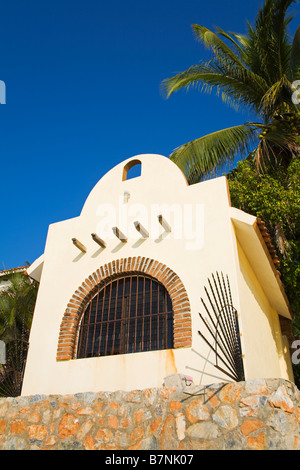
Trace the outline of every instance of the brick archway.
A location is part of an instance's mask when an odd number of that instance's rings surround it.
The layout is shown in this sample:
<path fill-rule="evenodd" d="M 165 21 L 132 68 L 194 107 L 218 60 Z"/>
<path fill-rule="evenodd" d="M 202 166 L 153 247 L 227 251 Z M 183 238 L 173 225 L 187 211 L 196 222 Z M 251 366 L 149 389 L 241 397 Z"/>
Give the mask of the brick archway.
<path fill-rule="evenodd" d="M 174 335 L 174 348 L 191 347 L 192 343 L 191 317 L 190 304 L 184 285 L 176 273 L 162 263 L 149 258 L 139 257 L 132 257 L 113 261 L 101 267 L 87 278 L 75 292 L 70 300 L 64 313 L 60 328 L 57 352 L 57 361 L 63 361 L 73 359 L 75 352 L 75 346 L 77 341 L 78 325 L 87 303 L 94 295 L 101 286 L 121 275 L 142 273 L 152 277 L 160 282 L 167 290 L 172 301 L 174 317 L 174 323 L 173 327 Z"/>

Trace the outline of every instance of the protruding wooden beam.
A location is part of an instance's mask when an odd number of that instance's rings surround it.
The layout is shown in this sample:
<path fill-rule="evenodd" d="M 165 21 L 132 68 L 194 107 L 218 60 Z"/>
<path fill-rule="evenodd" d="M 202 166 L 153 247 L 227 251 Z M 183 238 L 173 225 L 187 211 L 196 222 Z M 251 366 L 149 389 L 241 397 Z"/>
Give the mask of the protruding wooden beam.
<path fill-rule="evenodd" d="M 126 243 L 128 239 L 118 227 L 113 227 L 112 229 L 114 234 L 118 239 L 124 243 Z"/>
<path fill-rule="evenodd" d="M 106 248 L 106 244 L 104 240 L 103 240 L 99 237 L 98 237 L 96 233 L 92 233 L 91 235 L 94 241 L 103 248 Z"/>
<path fill-rule="evenodd" d="M 167 232 L 171 232 L 171 228 L 167 221 L 166 221 L 162 215 L 158 215 L 158 218 L 159 222 L 165 230 Z"/>
<path fill-rule="evenodd" d="M 78 249 L 84 253 L 88 252 L 87 251 L 86 247 L 80 242 L 75 238 L 72 238 L 73 243 Z"/>
<path fill-rule="evenodd" d="M 130 193 L 128 191 L 124 191 L 124 193 L 123 197 L 124 203 L 128 203 L 128 202 L 130 198 Z"/>
<path fill-rule="evenodd" d="M 149 233 L 141 223 L 137 221 L 134 222 L 134 223 L 136 230 L 140 233 L 142 237 L 146 239 L 147 238 L 149 238 Z"/>

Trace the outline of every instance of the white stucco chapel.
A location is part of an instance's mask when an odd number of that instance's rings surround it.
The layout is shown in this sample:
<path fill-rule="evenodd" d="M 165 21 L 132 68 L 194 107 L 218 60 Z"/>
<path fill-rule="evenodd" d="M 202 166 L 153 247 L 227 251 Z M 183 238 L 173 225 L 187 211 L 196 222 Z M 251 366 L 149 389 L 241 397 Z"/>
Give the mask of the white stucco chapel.
<path fill-rule="evenodd" d="M 224 176 L 189 186 L 180 169 L 168 158 L 160 155 L 144 154 L 124 160 L 103 176 L 89 194 L 79 216 L 49 225 L 44 253 L 28 268 L 28 274 L 40 283 L 31 331 L 22 391 L 22 395 L 43 394 L 70 394 L 84 392 L 130 390 L 162 386 L 165 378 L 176 373 L 190 377 L 195 384 L 204 385 L 219 382 L 275 377 L 293 381 L 287 338 L 282 334 L 281 319 L 292 320 L 290 308 L 280 277 L 278 262 L 270 246 L 263 221 L 231 206 L 227 180 Z"/>

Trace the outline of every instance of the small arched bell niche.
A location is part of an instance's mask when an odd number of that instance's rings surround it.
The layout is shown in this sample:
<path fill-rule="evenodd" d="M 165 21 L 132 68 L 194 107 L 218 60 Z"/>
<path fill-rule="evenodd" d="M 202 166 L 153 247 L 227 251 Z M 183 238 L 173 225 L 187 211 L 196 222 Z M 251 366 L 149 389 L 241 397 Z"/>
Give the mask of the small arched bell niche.
<path fill-rule="evenodd" d="M 137 159 L 133 159 L 126 164 L 123 169 L 122 181 L 127 181 L 127 180 L 141 176 L 141 173 L 142 165 L 141 161 Z"/>

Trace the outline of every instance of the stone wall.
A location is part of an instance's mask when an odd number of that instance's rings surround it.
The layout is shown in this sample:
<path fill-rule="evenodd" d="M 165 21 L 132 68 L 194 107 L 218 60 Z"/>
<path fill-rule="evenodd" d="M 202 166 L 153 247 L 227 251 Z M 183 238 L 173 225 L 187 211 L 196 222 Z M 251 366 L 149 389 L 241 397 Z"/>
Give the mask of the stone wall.
<path fill-rule="evenodd" d="M 32 450 L 39 449 L 134 450 L 171 450 L 182 451 L 206 449 L 212 450 L 247 449 L 261 450 L 274 449 L 300 450 L 300 393 L 293 383 L 280 379 L 258 379 L 252 381 L 228 384 L 214 384 L 204 388 L 195 386 L 171 388 L 159 388 L 128 392 L 120 391 L 112 393 L 103 392 L 95 393 L 86 393 L 64 396 L 53 395 L 49 396 L 36 395 L 27 397 L 7 398 L 0 398 L 0 449 Z"/>

